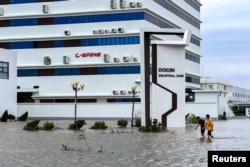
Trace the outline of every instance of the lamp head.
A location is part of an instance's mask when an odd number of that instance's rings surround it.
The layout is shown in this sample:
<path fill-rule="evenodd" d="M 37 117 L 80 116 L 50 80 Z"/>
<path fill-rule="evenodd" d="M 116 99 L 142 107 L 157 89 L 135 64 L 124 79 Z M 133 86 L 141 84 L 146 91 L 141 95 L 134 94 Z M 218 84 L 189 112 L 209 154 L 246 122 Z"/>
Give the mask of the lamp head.
<path fill-rule="evenodd" d="M 80 86 L 80 87 L 82 90 L 85 86 L 85 84 L 81 83 Z"/>
<path fill-rule="evenodd" d="M 131 85 L 131 90 L 134 91 L 137 89 L 137 85 L 133 85 L 132 87 Z"/>

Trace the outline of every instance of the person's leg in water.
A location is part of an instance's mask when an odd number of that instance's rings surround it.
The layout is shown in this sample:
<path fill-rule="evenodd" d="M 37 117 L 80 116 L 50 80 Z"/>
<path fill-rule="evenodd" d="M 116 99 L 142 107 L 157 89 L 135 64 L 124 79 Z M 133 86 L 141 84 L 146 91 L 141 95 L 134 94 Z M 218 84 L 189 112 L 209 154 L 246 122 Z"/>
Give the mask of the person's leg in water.
<path fill-rule="evenodd" d="M 207 136 L 208 134 L 208 142 L 211 142 L 212 140 L 211 131 L 209 129 Z"/>

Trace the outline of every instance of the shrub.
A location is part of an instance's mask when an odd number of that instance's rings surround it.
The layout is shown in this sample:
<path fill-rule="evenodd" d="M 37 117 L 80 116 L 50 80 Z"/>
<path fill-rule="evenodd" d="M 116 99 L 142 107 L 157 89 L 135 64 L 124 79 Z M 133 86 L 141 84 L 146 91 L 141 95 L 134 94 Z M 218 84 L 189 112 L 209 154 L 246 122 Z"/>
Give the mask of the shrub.
<path fill-rule="evenodd" d="M 120 127 L 126 127 L 128 123 L 128 121 L 123 119 L 121 119 L 117 121 L 117 125 Z"/>
<path fill-rule="evenodd" d="M 85 120 L 77 120 L 76 123 L 70 124 L 68 128 L 68 129 L 73 130 L 78 130 L 83 127 L 84 124 L 86 124 Z"/>
<path fill-rule="evenodd" d="M 162 131 L 162 127 L 161 123 L 159 123 L 157 119 L 153 119 L 153 123 L 148 127 L 141 126 L 139 129 L 139 131 L 144 132 L 158 132 Z"/>
<path fill-rule="evenodd" d="M 7 122 L 8 118 L 8 110 L 5 110 L 5 111 L 2 116 L 1 121 L 3 122 Z"/>
<path fill-rule="evenodd" d="M 52 130 L 54 127 L 54 123 L 52 122 L 48 122 L 48 121 L 43 124 L 43 129 L 46 130 Z"/>
<path fill-rule="evenodd" d="M 35 121 L 31 121 L 27 123 L 27 125 L 22 129 L 27 130 L 39 130 L 38 123 L 39 125 L 40 120 L 33 120 Z"/>
<path fill-rule="evenodd" d="M 27 111 L 17 119 L 20 121 L 26 121 L 28 117 L 28 111 Z"/>
<path fill-rule="evenodd" d="M 95 124 L 90 128 L 93 129 L 105 129 L 108 127 L 106 126 L 104 121 L 99 121 L 95 122 Z"/>
<path fill-rule="evenodd" d="M 16 117 L 14 115 L 10 114 L 8 116 L 9 121 L 10 120 L 15 120 Z"/>
<path fill-rule="evenodd" d="M 187 118 L 187 122 L 191 124 L 197 124 L 198 123 L 197 116 L 193 114 L 189 115 Z"/>
<path fill-rule="evenodd" d="M 137 127 L 141 127 L 141 118 L 137 118 L 135 121 L 136 128 Z"/>

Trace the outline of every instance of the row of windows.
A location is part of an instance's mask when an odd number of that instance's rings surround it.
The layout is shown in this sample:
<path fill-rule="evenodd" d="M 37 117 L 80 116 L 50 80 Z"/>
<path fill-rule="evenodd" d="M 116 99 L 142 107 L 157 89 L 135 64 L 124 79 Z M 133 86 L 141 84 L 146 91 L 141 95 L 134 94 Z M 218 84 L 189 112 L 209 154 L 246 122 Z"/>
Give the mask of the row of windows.
<path fill-rule="evenodd" d="M 16 42 L 4 43 L 0 43 L 0 48 L 11 49 L 22 49 L 41 48 L 46 48 L 63 47 L 67 47 L 90 46 L 94 46 L 113 45 L 122 45 L 135 44 L 139 44 L 140 42 L 140 37 L 138 36 L 131 36 L 127 37 L 122 37 L 102 38 L 93 38 L 87 39 L 71 40 L 67 40 L 47 41 L 34 41 Z"/>
<path fill-rule="evenodd" d="M 196 84 L 200 84 L 200 78 L 190 77 L 192 76 L 186 76 L 186 82 Z"/>
<path fill-rule="evenodd" d="M 42 76 L 65 76 L 70 75 L 68 76 L 75 75 L 101 75 L 120 74 L 140 74 L 140 66 L 114 66 L 110 67 L 98 67 L 78 68 L 68 68 L 48 69 L 19 69 L 17 72 L 18 77 L 23 77 Z M 193 77 L 189 76 L 186 76 L 186 82 L 197 84 L 200 84 L 200 79 L 198 78 Z"/>
<path fill-rule="evenodd" d="M 144 19 L 149 22 L 156 25 L 161 28 L 175 28 L 175 27 L 162 21 L 151 15 L 147 13 L 141 12 L 134 12 L 132 13 L 128 13 L 108 14 L 99 15 L 81 16 L 69 16 L 65 17 L 47 18 L 33 18 L 25 19 L 5 20 L 0 21 L 0 26 L 4 27 L 5 26 L 9 26 L 9 24 L 12 26 L 28 26 L 40 24 L 39 25 L 61 24 L 63 24 L 82 23 L 95 22 L 112 21 L 133 20 L 137 20 Z M 200 46 L 200 41 L 195 38 L 191 37 L 191 41 L 190 42 L 198 46 Z"/>
<path fill-rule="evenodd" d="M 186 52 L 185 55 L 185 57 L 186 59 L 197 63 L 200 64 L 200 58 L 191 54 Z"/>
<path fill-rule="evenodd" d="M 99 67 L 79 68 L 68 68 L 48 69 L 20 69 L 17 71 L 18 77 L 22 77 L 39 76 L 58 76 L 77 75 L 97 75 L 116 74 L 139 74 L 140 72 L 140 66 L 113 66 L 111 67 Z"/>
<path fill-rule="evenodd" d="M 195 9 L 200 12 L 200 5 L 196 4 L 198 3 L 193 1 L 195 0 L 186 0 L 184 1 Z"/>
<path fill-rule="evenodd" d="M 7 62 L 0 62 L 0 79 L 9 79 L 9 63 Z"/>
<path fill-rule="evenodd" d="M 9 4 L 18 4 L 29 3 L 42 2 L 46 2 L 61 1 L 66 1 L 64 0 L 0 0 L 0 5 Z"/>
<path fill-rule="evenodd" d="M 163 0 L 153 0 L 157 3 L 162 6 L 166 9 L 170 11 L 176 15 L 189 23 L 199 29 L 200 29 L 200 23 L 199 21 L 194 19 L 186 14 L 182 11 L 180 10 L 176 7 L 171 4 L 167 1 Z"/>
<path fill-rule="evenodd" d="M 118 21 L 137 20 L 143 20 L 144 18 L 144 12 L 133 12 L 129 13 L 125 13 L 105 14 L 90 15 L 84 16 L 86 15 L 78 16 L 66 16 L 62 17 L 42 18 L 36 18 L 18 19 L 6 20 L 2 21 L 1 27 L 12 26 L 12 27 L 17 26 L 27 26 L 44 25 L 48 25 L 67 24 L 86 23 L 99 22 L 107 22 Z"/>
<path fill-rule="evenodd" d="M 233 96 L 240 98 L 240 97 L 243 98 L 250 98 L 250 95 L 238 93 L 233 93 Z"/>

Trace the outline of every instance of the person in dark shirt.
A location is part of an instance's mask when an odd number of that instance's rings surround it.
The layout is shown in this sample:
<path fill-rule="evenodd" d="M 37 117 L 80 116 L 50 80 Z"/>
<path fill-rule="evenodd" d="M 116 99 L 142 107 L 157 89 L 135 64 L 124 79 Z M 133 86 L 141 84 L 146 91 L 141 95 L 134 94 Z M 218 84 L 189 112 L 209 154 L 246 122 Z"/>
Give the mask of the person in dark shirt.
<path fill-rule="evenodd" d="M 201 118 L 198 116 L 196 117 L 198 121 L 197 127 L 196 125 L 195 130 L 200 126 L 201 134 L 202 138 L 205 138 L 205 134 L 204 136 L 205 130 L 205 121 Z"/>

